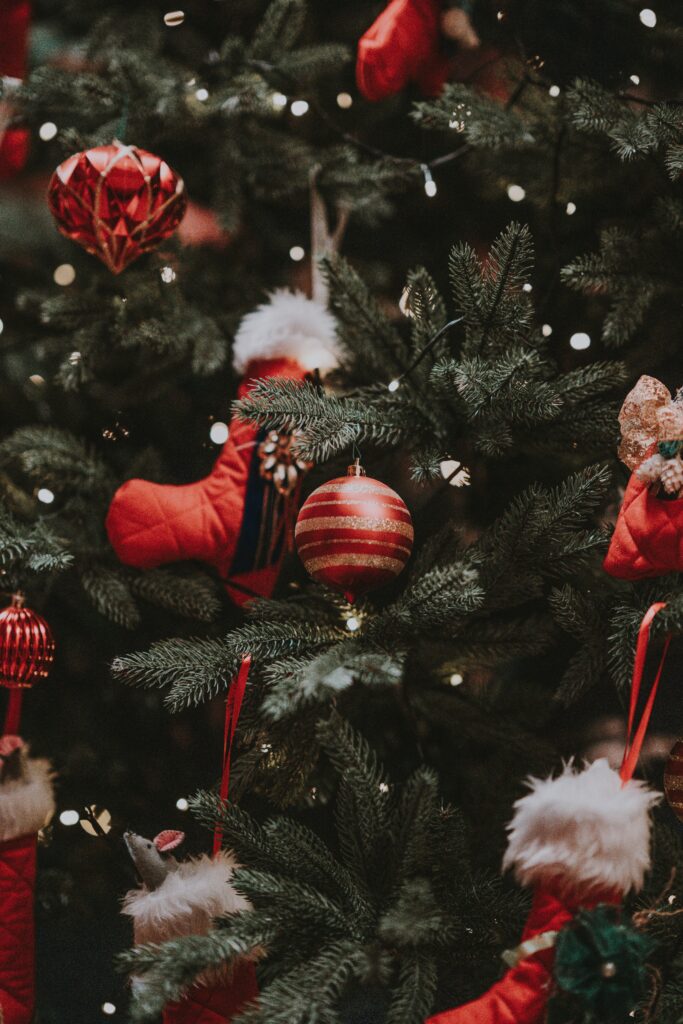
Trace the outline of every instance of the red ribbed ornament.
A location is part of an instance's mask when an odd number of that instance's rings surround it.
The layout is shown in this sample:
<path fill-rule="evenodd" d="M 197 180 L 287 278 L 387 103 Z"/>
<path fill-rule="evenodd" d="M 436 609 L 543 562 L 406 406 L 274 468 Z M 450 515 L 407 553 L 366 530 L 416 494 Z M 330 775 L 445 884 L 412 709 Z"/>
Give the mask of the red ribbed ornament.
<path fill-rule="evenodd" d="M 12 689 L 29 688 L 37 681 L 47 676 L 54 659 L 55 644 L 49 625 L 42 617 L 30 609 L 25 607 L 23 596 L 18 594 L 13 596 L 11 605 L 0 611 L 0 686 Z"/>
<path fill-rule="evenodd" d="M 361 466 L 357 463 L 349 467 L 347 476 L 334 479 L 320 486 L 309 496 L 300 509 L 295 530 L 296 547 L 304 565 L 313 578 L 344 594 L 350 602 L 367 592 L 391 581 L 402 571 L 411 553 L 414 533 L 410 513 L 399 495 L 382 482 L 366 476 Z"/>
<path fill-rule="evenodd" d="M 111 144 L 97 147 L 75 154 L 58 166 L 51 179 L 48 190 L 48 205 L 61 233 L 101 259 L 113 273 L 118 274 L 141 255 L 152 250 L 175 231 L 186 210 L 187 202 L 183 181 L 161 158 L 144 150 L 115 141 Z"/>
<path fill-rule="evenodd" d="M 683 739 L 679 739 L 674 744 L 665 767 L 664 778 L 664 792 L 669 805 L 678 819 L 683 821 Z"/>

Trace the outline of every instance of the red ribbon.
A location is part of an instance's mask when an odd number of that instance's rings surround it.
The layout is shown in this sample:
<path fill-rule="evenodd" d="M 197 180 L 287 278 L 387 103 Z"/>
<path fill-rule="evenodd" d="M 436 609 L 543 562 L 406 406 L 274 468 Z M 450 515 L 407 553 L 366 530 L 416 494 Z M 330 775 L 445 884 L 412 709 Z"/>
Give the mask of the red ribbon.
<path fill-rule="evenodd" d="M 638 761 L 653 708 L 661 676 L 672 637 L 667 635 L 658 669 L 637 728 L 634 734 L 635 715 L 645 666 L 651 626 L 656 614 L 666 607 L 666 602 L 655 602 L 646 612 L 639 628 L 632 679 L 626 744 L 620 771 L 620 776 L 624 785 L 631 779 Z"/>
<path fill-rule="evenodd" d="M 23 695 L 23 688 L 9 688 L 8 703 L 5 716 L 2 735 L 18 735 L 20 724 Z"/>
<path fill-rule="evenodd" d="M 226 703 L 223 750 L 223 764 L 220 789 L 220 798 L 223 805 L 227 803 L 229 785 L 232 750 L 252 660 L 251 655 L 247 654 L 243 658 L 237 675 L 232 681 L 229 688 Z M 221 849 L 223 833 L 222 829 L 217 825 L 214 831 L 213 850 L 213 857 L 217 856 Z"/>

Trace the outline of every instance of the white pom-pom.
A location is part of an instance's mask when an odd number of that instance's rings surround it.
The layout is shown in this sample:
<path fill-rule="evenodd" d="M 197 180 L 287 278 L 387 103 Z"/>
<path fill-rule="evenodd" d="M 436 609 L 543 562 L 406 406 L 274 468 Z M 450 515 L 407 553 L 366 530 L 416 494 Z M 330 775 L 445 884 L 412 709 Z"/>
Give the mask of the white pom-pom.
<path fill-rule="evenodd" d="M 662 797 L 634 779 L 623 785 L 619 775 L 605 759 L 601 759 L 577 771 L 570 762 L 558 778 L 529 779 L 530 793 L 516 802 L 514 816 L 508 828 L 509 842 L 503 863 L 503 868 L 514 868 L 516 876 L 523 885 L 553 884 L 570 891 L 610 889 L 623 893 L 641 888 L 650 863 L 650 810 Z"/>
<path fill-rule="evenodd" d="M 36 833 L 49 821 L 55 810 L 52 782 L 52 772 L 49 764 L 46 760 L 27 759 L 23 771 L 22 777 L 3 783 L 0 787 L 0 841 L 6 841 Z"/>
<path fill-rule="evenodd" d="M 256 359 L 266 359 L 284 357 L 292 359 L 308 371 L 319 369 L 321 373 L 329 372 L 338 362 L 335 319 L 322 304 L 308 298 L 302 293 L 279 289 L 269 295 L 269 300 L 244 317 L 236 333 L 233 348 L 233 363 L 238 372 L 245 373 L 250 362 Z"/>
<path fill-rule="evenodd" d="M 635 471 L 637 478 L 644 483 L 652 484 L 660 480 L 661 472 L 669 461 L 659 454 L 654 454 L 643 462 Z"/>

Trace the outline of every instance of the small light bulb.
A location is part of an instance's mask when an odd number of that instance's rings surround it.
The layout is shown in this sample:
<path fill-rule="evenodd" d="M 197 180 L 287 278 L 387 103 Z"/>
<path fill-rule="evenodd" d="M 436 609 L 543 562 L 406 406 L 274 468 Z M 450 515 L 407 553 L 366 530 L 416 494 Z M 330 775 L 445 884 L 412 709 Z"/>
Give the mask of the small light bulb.
<path fill-rule="evenodd" d="M 636 74 L 632 74 L 630 77 L 630 82 L 636 86 L 640 84 L 640 76 Z"/>
<path fill-rule="evenodd" d="M 525 189 L 515 183 L 507 187 L 507 194 L 510 200 L 514 202 L 519 202 L 525 199 L 526 195 Z"/>
<path fill-rule="evenodd" d="M 71 365 L 77 365 L 80 363 L 82 356 L 80 351 L 74 351 L 69 354 L 68 361 Z"/>
<path fill-rule="evenodd" d="M 33 374 L 29 376 L 29 382 L 33 385 L 37 387 L 41 387 L 45 385 L 45 380 L 43 376 L 39 374 Z"/>
<path fill-rule="evenodd" d="M 171 27 L 175 27 L 183 24 L 185 17 L 184 11 L 180 10 L 166 12 L 163 19 L 166 26 Z"/>
<path fill-rule="evenodd" d="M 571 216 L 575 213 L 577 208 L 575 203 L 570 201 L 566 205 L 566 211 L 567 215 Z"/>
<path fill-rule="evenodd" d="M 116 1005 L 108 1001 L 103 1003 L 101 1008 L 103 1013 L 106 1015 L 111 1015 L 115 1014 L 116 1010 Z"/>
<path fill-rule="evenodd" d="M 530 293 L 532 290 L 532 284 L 528 282 L 527 282 L 522 286 L 522 290 L 526 293 Z"/>
<path fill-rule="evenodd" d="M 353 102 L 353 98 L 349 93 L 345 92 L 340 92 L 336 98 L 337 105 L 342 109 L 348 109 L 352 106 Z"/>
<path fill-rule="evenodd" d="M 272 749 L 272 744 L 270 743 L 262 743 L 260 749 L 263 754 L 270 752 Z"/>
<path fill-rule="evenodd" d="M 655 12 L 649 8 L 643 8 L 639 13 L 640 22 L 646 27 L 653 28 L 657 25 L 657 17 Z"/>
<path fill-rule="evenodd" d="M 203 87 L 201 87 L 195 91 L 195 96 L 197 100 L 201 102 L 205 102 L 209 97 L 209 93 L 207 89 Z"/>
<path fill-rule="evenodd" d="M 398 379 L 393 379 L 388 385 L 388 391 L 393 393 L 393 392 L 397 391 L 400 385 Z"/>
<path fill-rule="evenodd" d="M 437 194 L 437 185 L 433 180 L 429 180 L 425 182 L 424 190 L 427 196 L 431 198 Z"/>
<path fill-rule="evenodd" d="M 502 10 L 498 10 L 496 16 L 498 21 L 500 21 L 504 20 L 505 16 L 505 12 Z"/>
<path fill-rule="evenodd" d="M 1 318 L 0 321 L 0 334 L 1 334 L 4 328 L 4 323 Z"/>
<path fill-rule="evenodd" d="M 39 501 L 45 504 L 49 504 L 53 503 L 55 499 L 55 495 L 50 489 L 45 487 L 42 487 L 37 490 L 36 496 Z"/>
<path fill-rule="evenodd" d="M 464 680 L 462 674 L 456 672 L 450 675 L 449 683 L 452 687 L 456 687 L 462 684 Z"/>
<path fill-rule="evenodd" d="M 671 905 L 676 902 L 676 896 L 677 895 L 673 894 L 668 897 L 668 901 L 669 905 Z"/>
<path fill-rule="evenodd" d="M 571 348 L 578 351 L 584 350 L 590 347 L 591 343 L 591 338 L 586 332 L 577 332 L 570 337 L 569 343 Z"/>
<path fill-rule="evenodd" d="M 53 279 L 56 284 L 62 286 L 68 286 L 72 284 L 76 276 L 75 268 L 70 264 L 66 263 L 56 267 L 53 274 Z"/>
<path fill-rule="evenodd" d="M 283 109 L 288 104 L 288 99 L 286 95 L 280 92 L 275 92 L 272 96 L 271 100 L 272 104 L 275 109 Z"/>
<path fill-rule="evenodd" d="M 80 815 L 78 811 L 69 809 L 61 812 L 59 818 L 60 823 L 66 826 L 74 826 L 80 821 Z"/>
<path fill-rule="evenodd" d="M 172 267 L 168 266 L 165 266 L 161 269 L 160 274 L 161 278 L 164 283 L 172 283 L 176 278 L 176 273 Z"/>
<path fill-rule="evenodd" d="M 380 792 L 384 794 L 388 793 L 389 791 L 389 785 L 385 782 L 380 782 L 378 787 Z"/>
<path fill-rule="evenodd" d="M 553 332 L 551 325 L 547 324 L 543 324 L 541 330 L 543 337 L 550 337 Z"/>
<path fill-rule="evenodd" d="M 293 116 L 298 117 L 304 116 L 309 111 L 309 103 L 305 100 L 296 100 L 291 105 L 290 109 Z"/>
<path fill-rule="evenodd" d="M 561 91 L 559 85 L 553 85 L 548 89 L 550 97 L 556 98 L 559 96 Z"/>
<path fill-rule="evenodd" d="M 229 428 L 227 424 L 221 421 L 215 421 L 210 428 L 210 440 L 215 444 L 224 444 L 227 440 L 229 436 Z"/>
<path fill-rule="evenodd" d="M 357 631 L 360 627 L 360 622 L 358 618 L 354 616 L 349 616 L 346 620 L 346 627 L 349 631 L 353 632 Z"/>
<path fill-rule="evenodd" d="M 289 253 L 290 259 L 296 262 L 299 262 L 303 260 L 305 256 L 305 252 L 304 248 L 298 245 L 290 247 Z"/>
<path fill-rule="evenodd" d="M 186 798 L 182 797 L 176 801 L 176 808 L 181 811 L 186 812 L 189 808 L 189 804 Z"/>
<path fill-rule="evenodd" d="M 471 481 L 469 469 L 456 460 L 449 459 L 443 460 L 440 464 L 440 472 L 444 480 L 448 482 L 450 486 L 460 487 L 469 486 Z"/>
<path fill-rule="evenodd" d="M 50 141 L 57 135 L 58 129 L 56 124 L 48 121 L 41 125 L 38 132 L 39 138 L 43 141 Z"/>

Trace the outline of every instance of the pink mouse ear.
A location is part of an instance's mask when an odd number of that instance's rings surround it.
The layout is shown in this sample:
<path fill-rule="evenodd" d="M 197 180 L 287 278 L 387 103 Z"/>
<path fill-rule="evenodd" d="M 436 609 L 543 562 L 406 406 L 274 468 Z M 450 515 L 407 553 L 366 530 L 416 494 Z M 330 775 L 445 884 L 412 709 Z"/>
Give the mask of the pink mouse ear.
<path fill-rule="evenodd" d="M 155 846 L 159 852 L 168 852 L 179 846 L 185 840 L 185 833 L 178 830 L 163 830 L 153 840 Z"/>
<path fill-rule="evenodd" d="M 21 737 L 14 735 L 5 735 L 0 738 L 0 757 L 6 757 L 13 753 L 16 749 L 21 749 L 26 745 Z"/>

